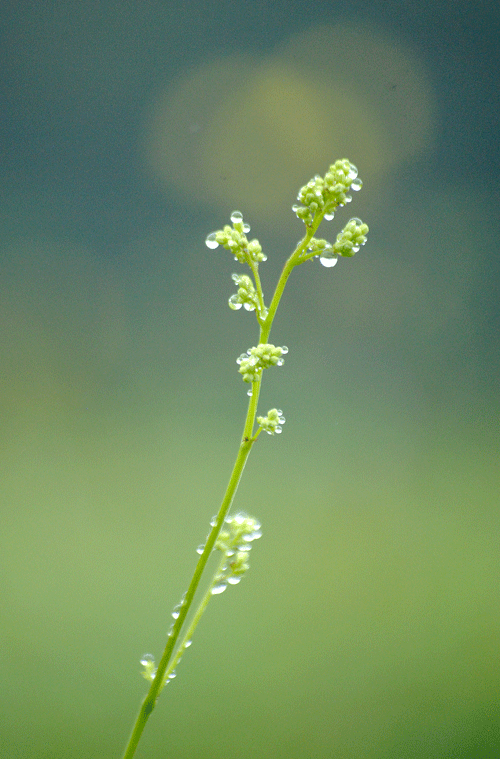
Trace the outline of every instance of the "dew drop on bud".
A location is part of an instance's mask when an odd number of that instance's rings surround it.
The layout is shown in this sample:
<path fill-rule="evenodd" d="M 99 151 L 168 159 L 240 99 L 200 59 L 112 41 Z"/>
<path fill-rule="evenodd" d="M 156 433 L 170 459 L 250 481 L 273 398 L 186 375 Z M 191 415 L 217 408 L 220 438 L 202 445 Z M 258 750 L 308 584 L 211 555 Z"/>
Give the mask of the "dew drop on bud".
<path fill-rule="evenodd" d="M 329 268 L 335 266 L 338 260 L 338 256 L 332 251 L 328 254 L 324 253 L 324 254 L 320 256 L 320 262 L 324 267 Z"/>
<path fill-rule="evenodd" d="M 233 224 L 238 223 L 243 221 L 243 216 L 241 212 L 239 211 L 233 211 L 231 214 L 230 219 Z"/>
<path fill-rule="evenodd" d="M 220 246 L 216 239 L 216 232 L 213 232 L 206 236 L 205 244 L 206 244 L 208 248 L 213 249 L 215 249 Z"/>
<path fill-rule="evenodd" d="M 217 584 L 212 588 L 211 593 L 212 595 L 216 595 L 220 594 L 224 592 L 227 586 L 227 585 L 226 581 L 222 581 Z"/>
<path fill-rule="evenodd" d="M 350 162 L 349 166 L 348 179 L 352 180 L 356 179 L 356 178 L 358 174 L 358 170 L 356 166 Z"/>
<path fill-rule="evenodd" d="M 362 189 L 363 183 L 361 179 L 359 178 L 355 178 L 351 184 L 351 190 L 356 191 L 358 191 Z"/>
<path fill-rule="evenodd" d="M 289 351 L 288 347 L 287 346 L 283 346 L 281 347 L 282 355 L 286 355 Z"/>

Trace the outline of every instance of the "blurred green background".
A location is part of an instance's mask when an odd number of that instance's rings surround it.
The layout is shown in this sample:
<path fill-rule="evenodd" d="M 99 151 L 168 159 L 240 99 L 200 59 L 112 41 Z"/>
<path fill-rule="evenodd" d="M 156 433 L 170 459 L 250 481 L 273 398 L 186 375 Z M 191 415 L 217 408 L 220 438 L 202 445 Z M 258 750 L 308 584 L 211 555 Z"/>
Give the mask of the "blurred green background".
<path fill-rule="evenodd" d="M 328 271 L 315 262 L 293 271 L 270 339 L 291 348 L 284 367 L 266 375 L 260 408 L 281 407 L 288 419 L 281 438 L 261 437 L 250 458 L 235 506 L 262 519 L 264 536 L 254 548 L 250 576 L 212 602 L 180 667 L 149 723 L 136 757 L 375 759 L 483 759 L 500 756 L 499 565 L 499 256 L 498 10 L 493 4 L 374 2 L 151 2 L 2 2 L 2 67 L 0 271 L 1 364 L 1 756 L 10 759 L 120 757 L 147 683 L 139 675 L 141 654 L 161 654 L 173 607 L 185 590 L 212 514 L 217 510 L 235 455 L 248 399 L 234 362 L 258 337 L 253 316 L 228 310 L 232 271 L 242 270 L 226 251 L 208 251 L 203 239 L 239 208 L 269 257 L 260 269 L 267 298 L 302 228 L 290 209 L 300 185 L 344 155 L 357 165 L 365 188 L 321 232 L 332 239 L 352 214 L 370 224 L 368 246 Z"/>

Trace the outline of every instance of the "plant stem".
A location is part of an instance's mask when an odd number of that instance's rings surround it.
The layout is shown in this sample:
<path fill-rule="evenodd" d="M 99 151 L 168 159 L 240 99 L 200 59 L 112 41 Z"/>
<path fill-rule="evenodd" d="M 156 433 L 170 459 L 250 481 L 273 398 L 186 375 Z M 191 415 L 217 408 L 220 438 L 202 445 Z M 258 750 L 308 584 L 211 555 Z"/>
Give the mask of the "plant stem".
<path fill-rule="evenodd" d="M 185 634 L 166 672 L 166 676 L 174 671 L 182 656 L 187 644 L 191 640 L 195 630 L 212 596 L 212 591 L 219 580 L 220 574 L 227 560 L 227 556 L 223 553 L 219 563 L 219 567 L 214 574 L 212 581 L 200 602 Z"/>
<path fill-rule="evenodd" d="M 179 617 L 175 620 L 163 654 L 158 666 L 155 677 L 141 706 L 122 759 L 131 759 L 134 755 L 139 741 L 147 721 L 156 704 L 158 696 L 164 682 L 164 676 L 182 627 L 192 603 L 196 591 L 200 582 L 202 574 L 230 508 L 252 446 L 255 441 L 251 439 L 251 433 L 254 424 L 261 379 L 253 385 L 253 393 L 250 399 L 244 429 L 243 439 L 240 445 L 231 476 L 214 525 L 210 532 L 202 554 L 197 563 L 194 573 L 180 609 Z"/>
<path fill-rule="evenodd" d="M 252 393 L 249 401 L 242 438 L 231 476 L 214 525 L 210 532 L 179 611 L 179 615 L 173 625 L 163 654 L 148 692 L 142 703 L 122 759 L 132 759 L 148 719 L 154 709 L 160 692 L 164 684 L 166 671 L 204 570 L 235 496 L 245 465 L 257 435 L 253 436 L 253 432 L 262 378 L 262 373 L 258 380 L 252 384 Z M 268 341 L 274 317 L 288 277 L 293 268 L 301 262 L 301 256 L 319 223 L 308 229 L 305 236 L 285 264 L 278 282 L 267 317 L 261 324 L 259 343 L 264 343 Z M 206 595 L 202 601 L 193 621 L 197 622 L 210 597 Z M 261 295 L 260 281 L 257 274 L 256 278 L 258 291 Z M 191 624 L 188 635 L 196 625 Z"/>

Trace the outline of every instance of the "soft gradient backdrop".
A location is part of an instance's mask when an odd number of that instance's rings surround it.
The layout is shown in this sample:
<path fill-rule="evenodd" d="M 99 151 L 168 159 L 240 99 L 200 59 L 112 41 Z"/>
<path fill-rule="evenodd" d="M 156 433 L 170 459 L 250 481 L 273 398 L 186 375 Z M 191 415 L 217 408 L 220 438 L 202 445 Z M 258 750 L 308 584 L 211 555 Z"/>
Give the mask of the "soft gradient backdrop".
<path fill-rule="evenodd" d="M 269 255 L 261 271 L 267 299 L 302 228 L 290 209 L 300 185 L 344 155 L 357 164 L 365 188 L 321 232 L 332 239 L 352 214 L 370 224 L 369 245 L 328 271 L 315 262 L 293 271 L 271 339 L 290 348 L 284 368 L 266 374 L 260 409 L 280 406 L 288 419 L 281 437 L 262 436 L 251 455 L 235 506 L 262 519 L 264 535 L 253 550 L 251 571 L 241 584 L 213 600 L 179 669 L 148 724 L 137 758 L 272 759 L 495 759 L 500 756 L 499 417 L 499 248 L 498 9 L 468 2 L 320 2 L 90 1 L 32 2 L 2 2 L 1 76 L 0 361 L 1 638 L 0 751 L 2 759 L 119 758 L 147 684 L 139 675 L 141 654 L 162 652 L 173 607 L 185 591 L 211 516 L 217 510 L 237 450 L 247 399 L 234 359 L 257 340 L 254 316 L 227 308 L 237 264 L 226 251 L 208 251 L 203 240 L 238 207 Z"/>

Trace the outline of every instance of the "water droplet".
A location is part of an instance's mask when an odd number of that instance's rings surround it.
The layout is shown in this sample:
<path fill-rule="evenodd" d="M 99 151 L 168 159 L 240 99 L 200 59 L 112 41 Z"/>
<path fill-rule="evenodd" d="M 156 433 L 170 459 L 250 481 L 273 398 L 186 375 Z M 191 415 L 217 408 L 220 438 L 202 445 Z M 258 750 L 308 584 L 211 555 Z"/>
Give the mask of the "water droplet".
<path fill-rule="evenodd" d="M 278 425 L 279 426 L 276 426 L 274 431 L 275 431 L 276 434 L 281 434 L 282 430 L 282 427 Z"/>
<path fill-rule="evenodd" d="M 351 184 L 351 190 L 356 191 L 358 191 L 362 189 L 363 183 L 361 179 L 359 178 L 355 178 Z"/>
<path fill-rule="evenodd" d="M 239 576 L 232 576 L 227 579 L 228 584 L 233 585 L 235 585 L 239 583 L 241 579 L 241 577 Z"/>
<path fill-rule="evenodd" d="M 205 242 L 206 246 L 211 249 L 215 249 L 220 246 L 216 239 L 216 232 L 213 232 L 208 235 L 207 236 Z"/>
<path fill-rule="evenodd" d="M 245 310 L 250 311 L 250 312 L 255 310 L 255 305 L 251 304 L 253 303 L 245 302 L 244 305 Z"/>
<path fill-rule="evenodd" d="M 352 201 L 352 196 L 350 195 L 346 195 L 345 198 L 345 203 L 348 203 Z"/>
<path fill-rule="evenodd" d="M 282 366 L 284 363 L 284 359 L 282 358 L 278 358 L 277 362 L 277 366 Z"/>
<path fill-rule="evenodd" d="M 154 664 L 155 660 L 153 655 L 149 653 L 146 653 L 141 657 L 140 662 L 141 665 L 146 666 L 149 664 Z"/>
<path fill-rule="evenodd" d="M 192 644 L 192 640 L 189 640 L 184 643 L 184 648 L 187 648 L 191 646 Z"/>
<path fill-rule="evenodd" d="M 233 211 L 231 214 L 230 219 L 233 224 L 238 223 L 243 221 L 243 216 L 241 212 L 239 211 Z"/>
<path fill-rule="evenodd" d="M 227 582 L 225 580 L 218 583 L 212 588 L 211 593 L 212 595 L 216 595 L 220 594 L 224 592 L 227 586 Z"/>
<path fill-rule="evenodd" d="M 203 544 L 201 544 L 197 547 L 196 552 L 196 553 L 200 555 L 202 554 L 205 547 L 205 545 Z"/>
<path fill-rule="evenodd" d="M 249 224 L 248 223 L 244 223 L 243 226 L 243 231 L 246 235 L 249 231 L 250 233 L 251 228 Z"/>
<path fill-rule="evenodd" d="M 251 397 L 253 393 L 252 388 L 250 388 L 247 392 L 247 396 Z"/>
<path fill-rule="evenodd" d="M 357 226 L 361 225 L 363 223 L 362 220 L 357 217 L 353 217 L 349 219 L 348 223 L 349 225 L 352 221 Z"/>
<path fill-rule="evenodd" d="M 334 215 L 333 211 L 332 213 L 325 213 L 324 218 L 326 221 L 330 221 L 333 220 L 334 216 Z"/>
<path fill-rule="evenodd" d="M 233 310 L 240 310 L 243 304 L 240 302 L 239 297 L 237 294 L 233 294 L 228 300 L 229 307 Z"/>
<path fill-rule="evenodd" d="M 350 166 L 348 174 L 348 179 L 353 180 L 357 177 L 358 173 L 358 169 L 357 168 L 354 164 L 350 163 L 349 167 Z"/>
<path fill-rule="evenodd" d="M 210 524 L 211 527 L 214 527 L 217 523 L 217 515 L 214 515 L 211 519 L 209 524 Z"/>
<path fill-rule="evenodd" d="M 326 250 L 320 257 L 320 263 L 325 267 L 330 268 L 336 265 L 338 258 L 337 254 L 331 248 L 327 254 Z"/>
<path fill-rule="evenodd" d="M 172 672 L 168 674 L 168 680 L 172 680 L 173 679 L 176 677 L 176 673 L 174 669 Z"/>
<path fill-rule="evenodd" d="M 286 355 L 289 351 L 289 350 L 287 346 L 281 346 L 282 354 L 282 355 Z"/>

